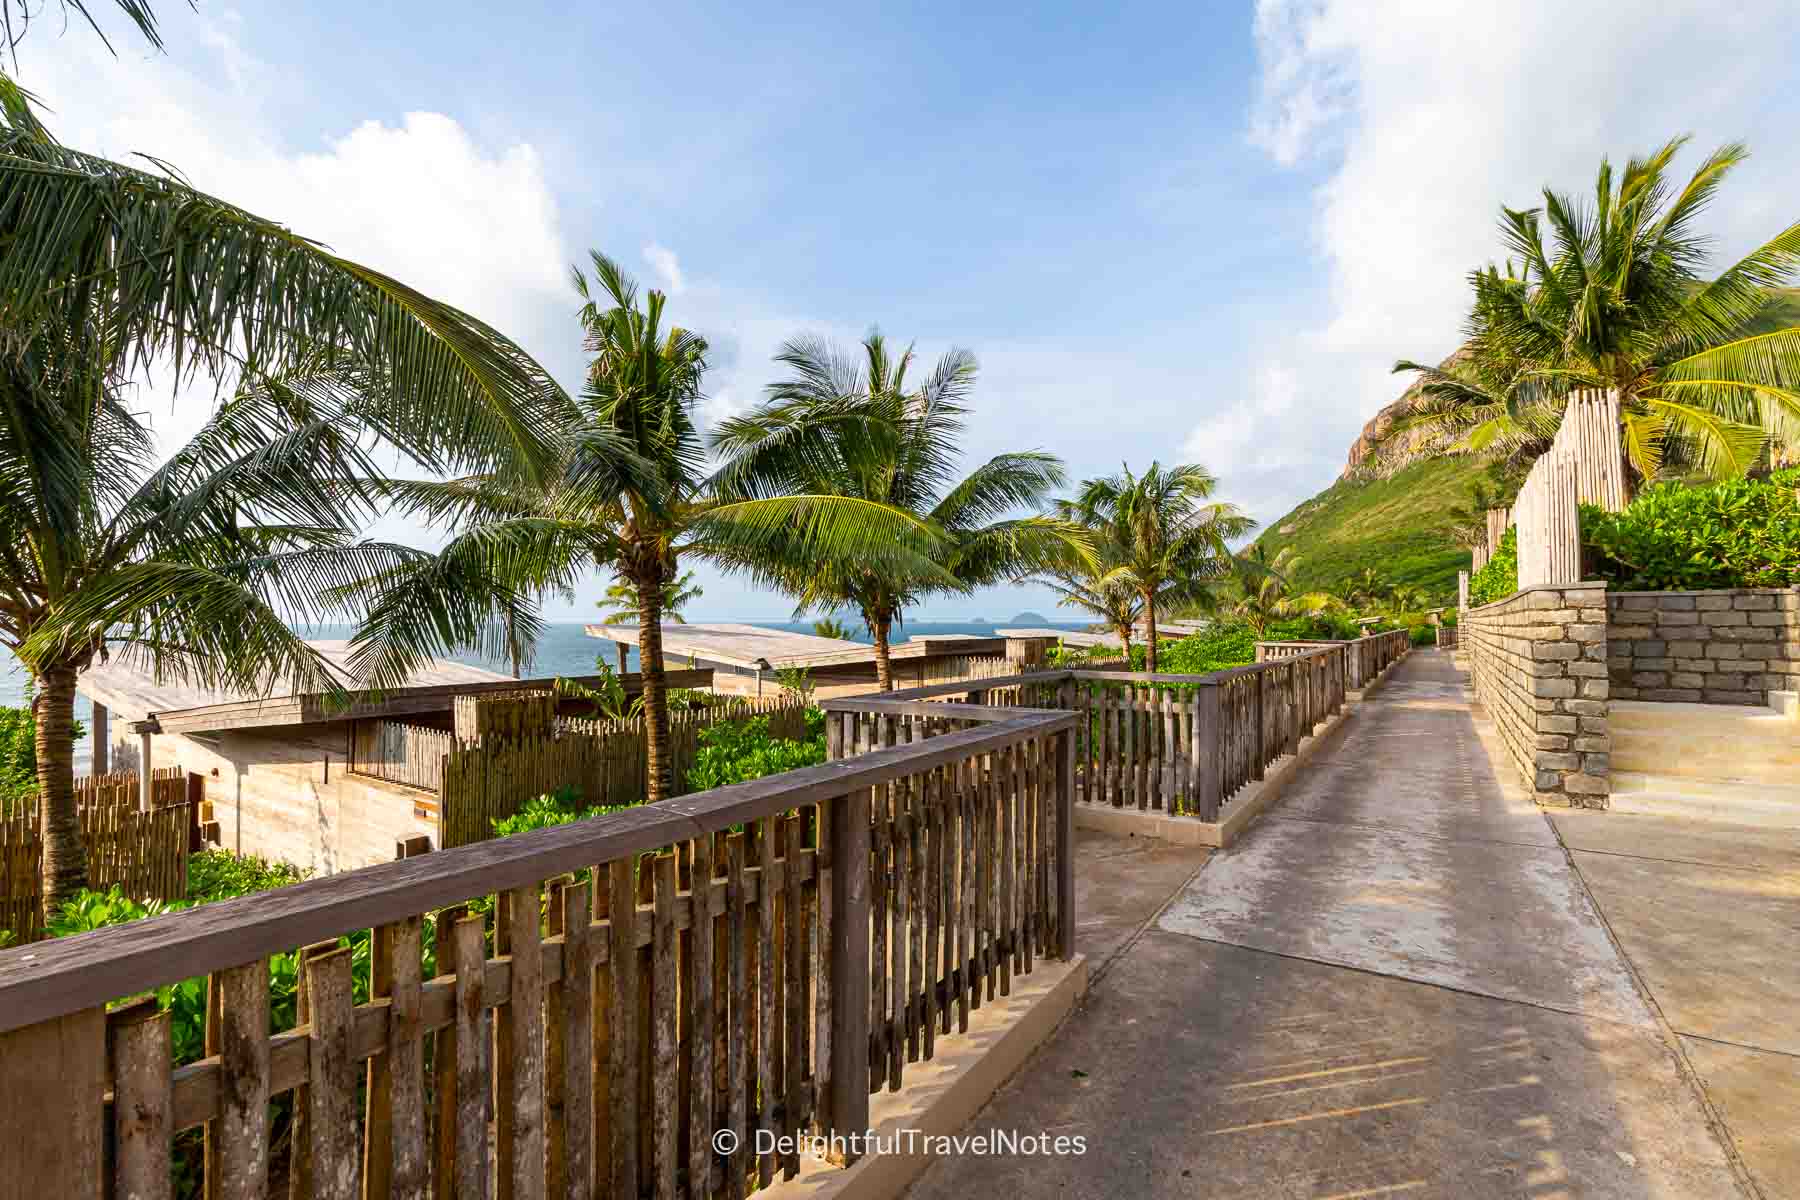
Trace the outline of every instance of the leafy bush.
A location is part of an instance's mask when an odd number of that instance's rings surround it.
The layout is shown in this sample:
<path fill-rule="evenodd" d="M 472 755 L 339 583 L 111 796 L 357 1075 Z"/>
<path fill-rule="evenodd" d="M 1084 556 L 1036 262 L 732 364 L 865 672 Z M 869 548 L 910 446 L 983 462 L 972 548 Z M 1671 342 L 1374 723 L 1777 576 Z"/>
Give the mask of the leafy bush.
<path fill-rule="evenodd" d="M 47 923 L 46 931 L 50 937 L 68 936 L 184 909 L 190 906 L 187 902 L 138 901 L 126 896 L 120 886 L 116 884 L 104 892 L 84 889 L 64 903 Z"/>
<path fill-rule="evenodd" d="M 1473 607 L 1504 599 L 1518 591 L 1518 568 L 1516 527 L 1508 527 L 1499 546 L 1487 564 L 1473 574 L 1470 581 L 1470 602 Z"/>
<path fill-rule="evenodd" d="M 718 723 L 701 731 L 694 764 L 686 776 L 689 790 L 700 791 L 825 762 L 824 712 L 814 707 L 805 710 L 806 737 L 797 741 L 771 737 L 768 716 Z"/>
<path fill-rule="evenodd" d="M 1630 590 L 1702 589 L 1800 586 L 1800 467 L 1761 480 L 1743 479 L 1705 486 L 1658 485 L 1642 491 L 1622 513 L 1612 513 L 1585 505 L 1581 511 L 1582 536 L 1591 572 L 1615 588 Z"/>
<path fill-rule="evenodd" d="M 492 822 L 496 837 L 505 837 L 537 829 L 555 826 L 616 812 L 632 806 L 624 805 L 584 807 L 580 790 L 572 786 L 566 786 L 551 794 L 541 794 L 529 801 L 515 814 Z"/>
<path fill-rule="evenodd" d="M 188 862 L 187 900 L 193 903 L 206 903 L 264 891 L 300 882 L 311 876 L 312 871 L 280 860 L 271 860 L 253 855 L 236 855 L 224 850 L 207 850 L 190 855 Z"/>
<path fill-rule="evenodd" d="M 1410 644 L 1416 647 L 1421 646 L 1435 645 L 1437 641 L 1437 632 L 1430 624 L 1413 625 L 1409 631 Z"/>
<path fill-rule="evenodd" d="M 37 767 L 34 714 L 29 707 L 0 706 L 0 816 L 11 812 L 17 802 L 35 795 L 37 788 Z M 85 734 L 85 725 L 75 721 L 74 735 L 78 742 Z"/>

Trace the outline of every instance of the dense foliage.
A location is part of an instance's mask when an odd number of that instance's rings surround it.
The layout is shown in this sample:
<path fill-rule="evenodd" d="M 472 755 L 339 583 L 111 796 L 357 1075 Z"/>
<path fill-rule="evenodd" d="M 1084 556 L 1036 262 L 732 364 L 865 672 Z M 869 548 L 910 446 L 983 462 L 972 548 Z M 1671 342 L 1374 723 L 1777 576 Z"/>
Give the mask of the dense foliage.
<path fill-rule="evenodd" d="M 632 806 L 588 806 L 583 804 L 581 792 L 573 786 L 566 786 L 553 793 L 539 795 L 528 802 L 514 815 L 493 821 L 495 836 L 503 837 L 605 815 Z"/>
<path fill-rule="evenodd" d="M 285 861 L 268 859 L 254 855 L 238 855 L 222 850 L 208 850 L 192 854 L 188 861 L 187 900 L 192 903 L 206 903 L 273 889 L 300 882 L 312 874 L 311 869 L 303 869 Z"/>
<path fill-rule="evenodd" d="M 769 731 L 769 719 L 765 716 L 742 721 L 722 722 L 701 731 L 694 764 L 686 777 L 689 791 L 700 791 L 825 762 L 826 752 L 823 711 L 810 707 L 805 712 L 806 736 L 798 740 L 772 738 Z"/>
<path fill-rule="evenodd" d="M 31 708 L 0 706 L 0 816 L 10 812 L 15 802 L 35 794 L 37 790 L 36 724 Z M 73 736 L 78 741 L 85 736 L 85 727 L 76 721 Z"/>
<path fill-rule="evenodd" d="M 1663 485 L 1644 490 L 1622 513 L 1610 513 L 1588 505 L 1582 508 L 1581 524 L 1590 574 L 1621 590 L 1649 590 L 1800 586 L 1800 468 L 1778 472 L 1764 480 L 1741 479 L 1702 487 Z"/>
<path fill-rule="evenodd" d="M 1500 545 L 1488 562 L 1470 577 L 1470 602 L 1474 607 L 1504 599 L 1518 590 L 1518 569 L 1516 527 L 1509 527 L 1504 534 Z"/>

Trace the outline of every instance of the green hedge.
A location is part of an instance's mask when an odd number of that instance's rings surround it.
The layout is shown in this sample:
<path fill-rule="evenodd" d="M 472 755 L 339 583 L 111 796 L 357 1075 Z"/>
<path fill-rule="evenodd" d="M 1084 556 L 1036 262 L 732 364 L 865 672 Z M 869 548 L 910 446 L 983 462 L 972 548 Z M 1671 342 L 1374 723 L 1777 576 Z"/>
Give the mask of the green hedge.
<path fill-rule="evenodd" d="M 1504 599 L 1518 590 L 1518 569 L 1516 528 L 1510 527 L 1505 531 L 1499 547 L 1487 563 L 1470 577 L 1470 602 L 1472 606 L 1478 606 Z"/>
<path fill-rule="evenodd" d="M 1759 480 L 1743 479 L 1693 488 L 1668 483 L 1646 489 L 1621 513 L 1610 513 L 1593 506 L 1582 506 L 1581 525 L 1588 571 L 1618 590 L 1691 590 L 1800 586 L 1800 467 Z"/>

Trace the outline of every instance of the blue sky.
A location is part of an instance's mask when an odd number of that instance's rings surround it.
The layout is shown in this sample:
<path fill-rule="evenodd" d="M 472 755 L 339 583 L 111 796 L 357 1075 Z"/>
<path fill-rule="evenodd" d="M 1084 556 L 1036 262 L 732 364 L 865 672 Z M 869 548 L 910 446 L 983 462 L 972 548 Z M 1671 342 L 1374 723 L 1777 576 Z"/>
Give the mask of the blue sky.
<path fill-rule="evenodd" d="M 58 38 L 52 16 L 20 48 L 20 76 L 46 100 L 64 140 L 114 156 L 147 150 L 177 164 L 197 183 L 467 307 L 515 336 L 568 382 L 581 365 L 565 269 L 593 246 L 623 259 L 715 344 L 710 415 L 754 404 L 781 339 L 806 331 L 852 340 L 874 323 L 929 355 L 966 345 L 984 364 L 967 449 L 971 459 L 1030 446 L 1060 453 L 1076 478 L 1154 459 L 1205 462 L 1227 494 L 1266 522 L 1331 482 L 1359 425 L 1399 390 L 1386 371 L 1395 357 L 1439 357 L 1455 345 L 1466 270 L 1492 255 L 1497 204 L 1529 204 L 1542 183 L 1584 187 L 1603 152 L 1618 158 L 1686 129 L 1704 146 L 1744 136 L 1759 153 L 1714 213 L 1723 250 L 1740 251 L 1800 216 L 1793 74 L 1800 24 L 1791 4 L 1628 3 L 1453 5 L 1421 1 L 1265 0 L 1258 4 L 1004 5 L 310 5 L 200 2 L 198 11 L 162 4 L 168 54 L 149 53 L 114 20 L 116 61 L 80 30 Z M 781 617 L 790 605 L 709 573 L 698 617 Z M 919 616 L 1051 610 L 1042 591 L 1017 588 L 927 602 Z M 196 422 L 199 400 L 149 389 L 145 399 L 173 439 Z M 604 581 L 597 579 L 550 615 L 585 617 Z M 378 535 L 430 541 L 395 521 Z"/>

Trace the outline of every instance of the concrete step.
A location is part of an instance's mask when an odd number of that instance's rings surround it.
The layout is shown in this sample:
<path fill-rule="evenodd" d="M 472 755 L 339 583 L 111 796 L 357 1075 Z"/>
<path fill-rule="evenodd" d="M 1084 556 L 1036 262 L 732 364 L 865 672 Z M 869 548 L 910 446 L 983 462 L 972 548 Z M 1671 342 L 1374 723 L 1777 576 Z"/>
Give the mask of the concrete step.
<path fill-rule="evenodd" d="M 1800 829 L 1800 786 L 1705 780 L 1616 771 L 1611 776 L 1612 793 L 1608 805 L 1613 812 L 1674 816 L 1772 828 Z"/>
<path fill-rule="evenodd" d="M 1609 705 L 1608 721 L 1612 744 L 1612 765 L 1615 775 L 1635 773 L 1686 780 L 1713 780 L 1788 786 L 1800 779 L 1800 723 L 1794 706 L 1784 704 L 1782 708 L 1617 701 Z"/>

